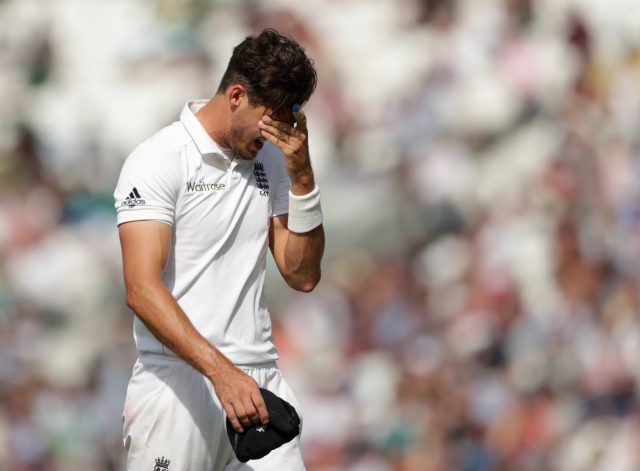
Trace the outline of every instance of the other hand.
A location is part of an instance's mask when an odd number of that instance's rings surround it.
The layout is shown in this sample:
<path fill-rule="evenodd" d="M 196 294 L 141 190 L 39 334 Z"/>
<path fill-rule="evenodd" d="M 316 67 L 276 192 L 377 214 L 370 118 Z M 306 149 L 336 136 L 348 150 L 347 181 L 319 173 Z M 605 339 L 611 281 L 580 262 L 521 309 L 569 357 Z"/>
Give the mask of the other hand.
<path fill-rule="evenodd" d="M 259 127 L 263 136 L 275 145 L 280 148 L 285 158 L 285 164 L 292 183 L 292 191 L 296 194 L 296 187 L 301 185 L 300 194 L 305 194 L 312 190 L 315 185 L 309 156 L 308 141 L 308 133 L 306 121 L 306 117 L 302 111 L 292 113 L 296 123 L 295 127 L 288 123 L 283 121 L 279 121 L 266 114 L 259 123 Z"/>
<path fill-rule="evenodd" d="M 229 362 L 223 365 L 211 379 L 217 396 L 233 427 L 238 433 L 242 433 L 245 427 L 250 427 L 254 424 L 267 424 L 269 420 L 268 412 L 256 381 Z"/>

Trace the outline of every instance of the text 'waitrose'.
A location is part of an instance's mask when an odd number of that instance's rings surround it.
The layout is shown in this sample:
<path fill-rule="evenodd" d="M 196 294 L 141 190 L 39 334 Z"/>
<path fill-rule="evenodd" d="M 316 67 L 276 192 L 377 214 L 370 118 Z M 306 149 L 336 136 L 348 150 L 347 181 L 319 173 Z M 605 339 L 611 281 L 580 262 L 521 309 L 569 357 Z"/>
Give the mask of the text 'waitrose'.
<path fill-rule="evenodd" d="M 206 183 L 203 181 L 197 182 L 191 181 L 187 183 L 187 191 L 196 191 L 200 192 L 209 191 L 216 191 L 225 189 L 225 183 L 219 184 L 214 184 Z"/>

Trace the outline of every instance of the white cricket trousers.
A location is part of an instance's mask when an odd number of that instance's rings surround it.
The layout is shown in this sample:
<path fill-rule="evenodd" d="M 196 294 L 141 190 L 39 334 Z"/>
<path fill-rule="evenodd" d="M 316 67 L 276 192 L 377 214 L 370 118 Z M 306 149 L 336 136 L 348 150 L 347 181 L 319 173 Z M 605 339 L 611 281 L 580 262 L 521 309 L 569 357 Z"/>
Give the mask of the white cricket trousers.
<path fill-rule="evenodd" d="M 127 391 L 123 416 L 123 442 L 128 453 L 127 462 L 127 471 L 297 471 L 304 470 L 299 441 L 299 436 L 260 459 L 242 463 L 237 460 L 229 442 L 226 431 L 226 416 L 213 389 L 212 383 L 187 363 L 177 358 L 153 354 L 142 354 L 135 363 Z M 287 384 L 275 362 L 238 367 L 257 381 L 259 386 L 268 389 L 294 406 L 302 419 L 300 404 Z"/>

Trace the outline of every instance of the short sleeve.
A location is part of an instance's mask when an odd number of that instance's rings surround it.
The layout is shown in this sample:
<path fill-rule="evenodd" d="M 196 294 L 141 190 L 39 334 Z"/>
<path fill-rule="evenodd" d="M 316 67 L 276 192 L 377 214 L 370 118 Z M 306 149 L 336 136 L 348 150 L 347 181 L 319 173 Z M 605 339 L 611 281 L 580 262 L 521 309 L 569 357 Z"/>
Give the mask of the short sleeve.
<path fill-rule="evenodd" d="M 156 140 L 151 140 L 142 144 L 129 155 L 124 164 L 114 193 L 115 207 L 117 214 L 117 224 L 139 220 L 154 220 L 173 225 L 175 218 L 175 208 L 182 179 L 182 166 L 179 152 L 163 150 Z"/>
<path fill-rule="evenodd" d="M 283 214 L 287 214 L 289 210 L 289 201 L 290 179 L 284 164 L 284 158 L 281 154 L 274 159 L 276 171 L 275 173 L 276 177 L 275 187 L 273 191 L 272 208 L 272 216 L 274 217 Z M 275 148 L 278 153 L 280 149 Z"/>

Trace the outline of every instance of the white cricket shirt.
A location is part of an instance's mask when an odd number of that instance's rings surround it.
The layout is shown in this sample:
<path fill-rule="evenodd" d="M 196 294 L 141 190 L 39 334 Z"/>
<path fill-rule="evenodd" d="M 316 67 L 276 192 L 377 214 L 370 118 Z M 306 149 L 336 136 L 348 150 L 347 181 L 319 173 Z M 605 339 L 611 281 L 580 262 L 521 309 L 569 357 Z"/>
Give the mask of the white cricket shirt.
<path fill-rule="evenodd" d="M 118 225 L 129 221 L 154 220 L 171 225 L 173 229 L 172 245 L 163 281 L 197 330 L 235 364 L 253 364 L 278 359 L 272 336 L 271 323 L 263 292 L 271 217 L 288 212 L 289 181 L 280 149 L 267 142 L 253 160 L 245 160 L 218 146 L 209 136 L 193 114 L 208 101 L 199 100 L 186 104 L 178 121 L 161 130 L 136 148 L 125 161 L 114 194 Z M 175 355 L 162 345 L 136 316 L 134 322 L 134 337 L 138 351 Z"/>

